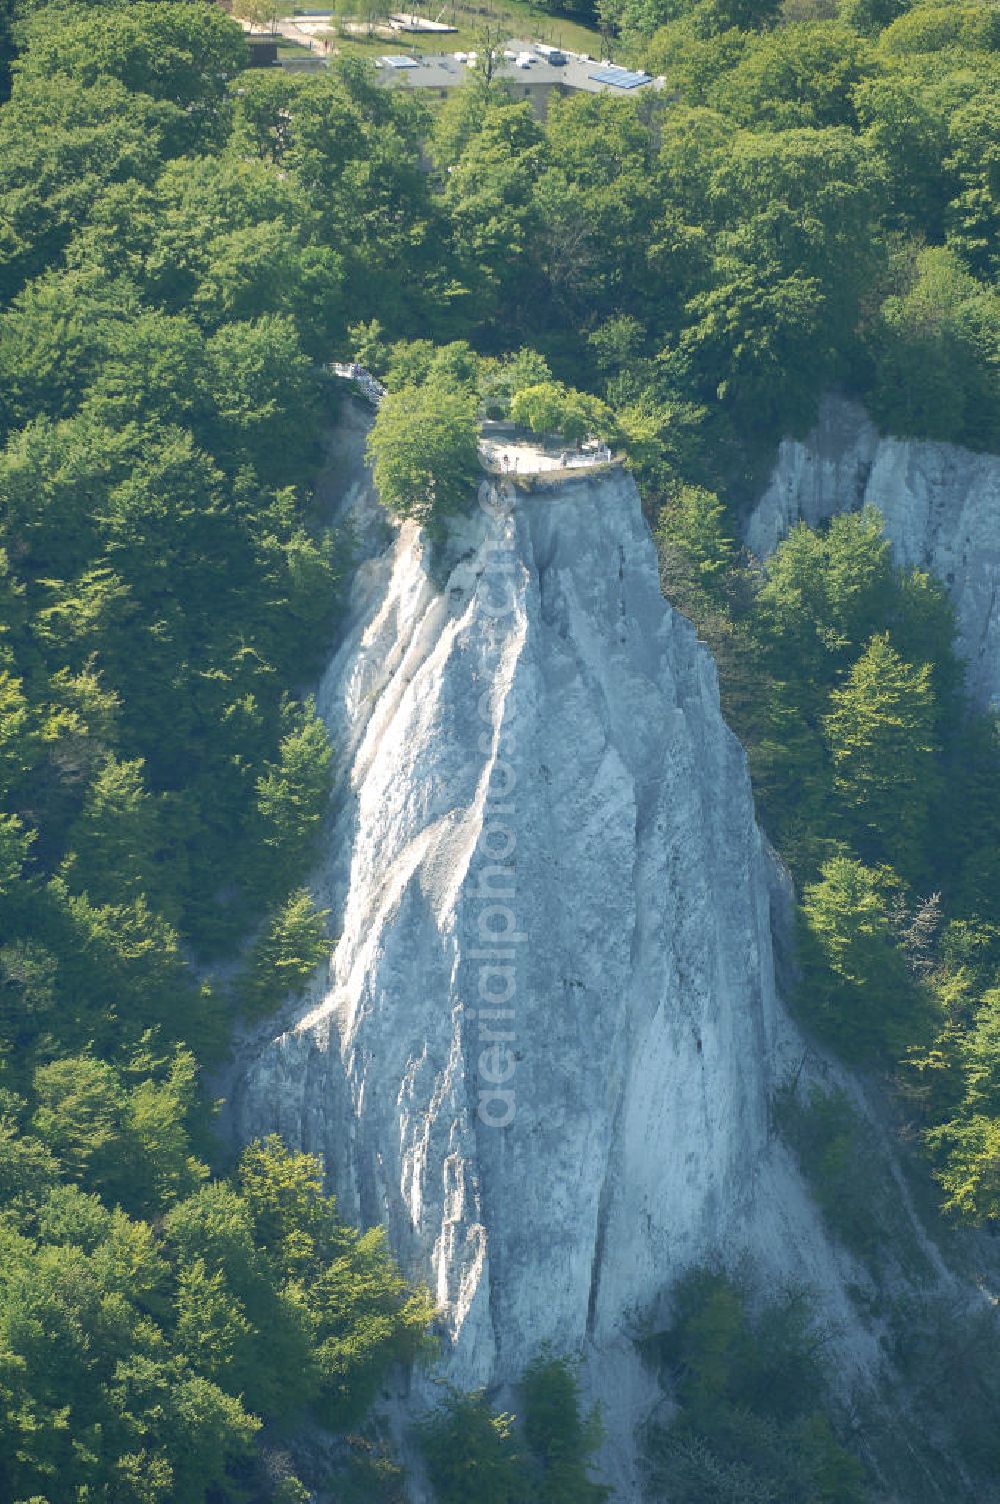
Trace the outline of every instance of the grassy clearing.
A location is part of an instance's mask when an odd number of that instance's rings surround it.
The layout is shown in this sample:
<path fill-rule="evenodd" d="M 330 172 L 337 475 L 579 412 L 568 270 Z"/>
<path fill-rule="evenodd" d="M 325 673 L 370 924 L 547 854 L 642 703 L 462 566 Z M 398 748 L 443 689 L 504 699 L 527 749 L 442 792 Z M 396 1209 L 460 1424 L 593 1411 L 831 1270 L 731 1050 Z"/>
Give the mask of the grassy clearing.
<path fill-rule="evenodd" d="M 502 4 L 454 4 L 441 11 L 437 6 L 415 12 L 457 26 L 457 32 L 430 34 L 393 33 L 391 37 L 375 33 L 372 37 L 348 33 L 340 34 L 340 18 L 331 19 L 331 30 L 336 36 L 331 40 L 330 55 L 376 57 L 390 51 L 405 51 L 412 55 L 475 49 L 484 27 L 502 26 L 509 36 L 539 41 L 600 57 L 603 46 L 598 31 L 562 17 L 552 16 L 527 0 L 505 0 Z M 293 5 L 285 5 L 283 14 L 293 16 Z M 344 18 L 363 25 L 365 17 Z"/>

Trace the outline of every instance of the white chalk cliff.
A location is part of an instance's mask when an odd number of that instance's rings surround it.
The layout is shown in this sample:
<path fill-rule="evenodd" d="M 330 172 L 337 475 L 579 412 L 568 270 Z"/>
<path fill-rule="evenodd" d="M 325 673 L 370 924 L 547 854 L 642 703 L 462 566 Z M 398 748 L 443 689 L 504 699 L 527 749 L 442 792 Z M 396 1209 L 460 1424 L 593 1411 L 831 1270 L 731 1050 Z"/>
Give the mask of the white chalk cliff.
<path fill-rule="evenodd" d="M 898 564 L 926 569 L 947 587 L 955 607 L 958 648 L 967 665 L 966 686 L 971 699 L 982 708 L 1000 702 L 1000 458 L 944 444 L 880 436 L 861 407 L 839 398 L 825 400 L 816 427 L 804 441 L 784 440 L 768 486 L 749 519 L 745 534 L 747 545 L 761 559 L 767 556 L 797 520 L 813 525 L 835 514 L 873 504 L 882 513 Z"/>
<path fill-rule="evenodd" d="M 344 636 L 318 697 L 338 754 L 340 773 L 326 864 L 313 886 L 337 916 L 339 938 L 327 974 L 274 1035 L 248 1042 L 233 1110 L 242 1137 L 272 1130 L 323 1156 L 345 1215 L 385 1224 L 405 1269 L 427 1280 L 442 1309 L 445 1371 L 463 1387 L 513 1380 L 544 1341 L 561 1351 L 626 1349 L 629 1323 L 693 1260 L 746 1245 L 829 1292 L 836 1282 L 819 1224 L 768 1133 L 768 1102 L 785 1027 L 776 996 L 771 921 L 778 873 L 757 827 L 743 751 L 721 718 L 714 662 L 689 623 L 663 601 L 653 545 L 631 477 L 619 470 L 561 483 L 476 513 L 451 539 L 450 561 L 429 572 L 426 545 L 412 523 L 359 568 Z M 611 1436 L 627 1454 L 641 1382 L 609 1359 L 599 1366 Z"/>

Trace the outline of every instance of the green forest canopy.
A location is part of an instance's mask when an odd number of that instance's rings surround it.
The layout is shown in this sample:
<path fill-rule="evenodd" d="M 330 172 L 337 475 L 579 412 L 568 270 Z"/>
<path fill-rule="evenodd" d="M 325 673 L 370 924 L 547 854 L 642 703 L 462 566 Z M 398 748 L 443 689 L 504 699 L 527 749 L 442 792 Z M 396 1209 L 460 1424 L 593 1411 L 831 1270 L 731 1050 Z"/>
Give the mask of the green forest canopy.
<path fill-rule="evenodd" d="M 504 416 L 520 393 L 550 389 L 575 412 L 601 414 L 627 446 L 660 533 L 667 587 L 714 643 L 731 718 L 748 746 L 763 817 L 797 876 L 811 1023 L 851 1057 L 904 1073 L 906 1099 L 954 1212 L 975 1221 L 999 1216 L 997 1011 L 1000 986 L 997 727 L 963 713 L 946 602 L 926 576 L 894 571 L 876 518 L 790 536 L 762 576 L 739 565 L 732 519 L 777 435 L 804 431 L 831 385 L 853 392 L 891 432 L 1000 447 L 996 7 L 881 0 L 645 0 L 598 7 L 626 53 L 668 81 L 662 93 L 554 99 L 544 124 L 497 86 L 474 81 L 435 110 L 346 63 L 314 77 L 249 71 L 239 28 L 202 0 L 0 7 L 0 193 L 0 1181 L 4 1200 L 0 1330 L 0 1491 L 11 1498 L 236 1499 L 261 1483 L 257 1432 L 308 1407 L 332 1424 L 361 1412 L 383 1364 L 414 1351 L 428 1312 L 375 1239 L 344 1227 L 320 1189 L 318 1165 L 270 1141 L 222 1178 L 198 1071 L 221 1057 L 236 1013 L 265 1014 L 307 975 L 329 945 L 323 916 L 303 890 L 329 795 L 332 752 L 307 690 L 332 638 L 350 547 L 326 528 L 309 491 L 333 398 L 322 362 L 356 352 L 390 384 L 385 463 L 401 509 L 420 515 L 429 495 L 421 445 L 409 459 L 391 439 L 394 409 L 449 458 L 448 507 L 467 483 L 476 406 Z M 214 962 L 243 956 L 235 983 L 205 982 Z"/>

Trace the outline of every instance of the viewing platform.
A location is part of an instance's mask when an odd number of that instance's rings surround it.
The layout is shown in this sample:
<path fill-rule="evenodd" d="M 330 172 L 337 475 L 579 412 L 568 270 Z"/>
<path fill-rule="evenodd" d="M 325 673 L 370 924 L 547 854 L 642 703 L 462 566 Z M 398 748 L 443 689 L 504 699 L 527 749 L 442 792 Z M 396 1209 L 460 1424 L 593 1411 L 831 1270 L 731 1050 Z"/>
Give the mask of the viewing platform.
<path fill-rule="evenodd" d="M 559 435 L 535 435 L 511 422 L 487 419 L 482 422 L 479 450 L 480 462 L 488 474 L 513 478 L 563 471 L 576 471 L 621 464 L 623 457 L 614 455 L 609 445 L 595 435 L 577 444 L 569 444 Z M 327 367 L 332 374 L 352 384 L 359 395 L 377 410 L 386 392 L 385 386 L 357 362 L 330 362 Z"/>
<path fill-rule="evenodd" d="M 568 443 L 558 435 L 540 436 L 530 434 L 512 424 L 487 420 L 483 425 L 479 448 L 481 462 L 489 474 L 515 477 L 562 471 L 575 471 L 622 463 L 605 442 L 593 436 L 577 446 Z"/>
<path fill-rule="evenodd" d="M 386 387 L 368 371 L 356 362 L 347 363 L 334 361 L 329 363 L 327 368 L 333 375 L 353 383 L 360 393 L 373 407 L 377 408 L 386 393 Z"/>
<path fill-rule="evenodd" d="M 480 440 L 479 451 L 483 467 L 491 474 L 516 476 L 564 470 L 590 469 L 595 466 L 620 463 L 608 446 L 598 441 L 591 441 L 578 451 L 572 448 L 550 449 L 528 440 L 498 442 L 484 438 Z"/>

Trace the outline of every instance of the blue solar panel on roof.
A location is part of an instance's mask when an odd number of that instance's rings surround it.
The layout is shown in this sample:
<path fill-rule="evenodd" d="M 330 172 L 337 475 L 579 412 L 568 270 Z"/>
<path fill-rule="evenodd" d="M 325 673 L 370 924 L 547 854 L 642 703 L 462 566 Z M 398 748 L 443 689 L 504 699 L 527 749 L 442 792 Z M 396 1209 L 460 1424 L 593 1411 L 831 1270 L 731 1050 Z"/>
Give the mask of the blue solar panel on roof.
<path fill-rule="evenodd" d="M 588 74 L 589 79 L 624 89 L 631 89 L 652 81 L 651 76 L 645 73 L 632 71 L 614 66 L 594 70 Z"/>
<path fill-rule="evenodd" d="M 386 55 L 380 60 L 386 65 L 395 68 L 416 68 L 418 65 L 414 59 L 404 55 Z"/>

